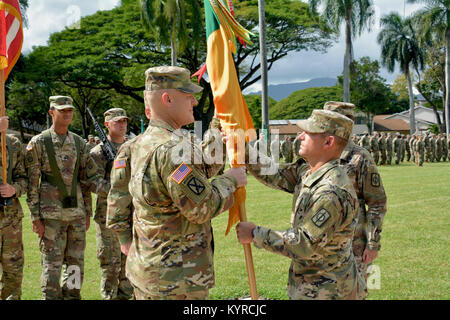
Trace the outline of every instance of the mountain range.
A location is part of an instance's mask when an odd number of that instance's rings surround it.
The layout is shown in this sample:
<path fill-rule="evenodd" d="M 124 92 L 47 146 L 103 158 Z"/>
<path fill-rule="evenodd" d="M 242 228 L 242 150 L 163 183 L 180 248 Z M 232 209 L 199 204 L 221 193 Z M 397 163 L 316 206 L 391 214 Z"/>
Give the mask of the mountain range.
<path fill-rule="evenodd" d="M 315 78 L 305 82 L 288 83 L 288 84 L 268 85 L 268 95 L 275 100 L 278 101 L 289 96 L 292 93 L 296 91 L 301 90 L 312 87 L 326 87 L 335 86 L 337 82 L 337 78 Z M 247 93 L 253 95 L 260 95 L 261 91 L 253 92 Z"/>

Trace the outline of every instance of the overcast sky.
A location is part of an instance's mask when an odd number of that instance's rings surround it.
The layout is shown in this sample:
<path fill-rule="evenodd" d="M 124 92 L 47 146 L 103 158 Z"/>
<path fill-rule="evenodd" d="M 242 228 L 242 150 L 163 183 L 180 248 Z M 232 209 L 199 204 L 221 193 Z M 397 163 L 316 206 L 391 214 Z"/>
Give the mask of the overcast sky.
<path fill-rule="evenodd" d="M 23 53 L 31 52 L 33 46 L 46 44 L 50 34 L 61 30 L 77 21 L 84 16 L 93 14 L 98 10 L 110 10 L 119 4 L 120 0 L 31 0 L 27 11 L 28 21 L 28 28 L 24 30 Z M 342 73 L 343 67 L 343 60 L 345 48 L 344 34 L 342 31 L 341 40 L 328 49 L 327 53 L 321 54 L 313 51 L 294 53 L 277 62 L 269 73 L 269 84 L 276 84 L 306 81 L 313 78 L 326 77 L 336 77 Z M 374 59 L 380 59 L 380 48 L 376 40 L 379 30 L 379 21 L 380 17 L 393 11 L 408 15 L 420 8 L 420 5 L 404 4 L 404 0 L 374 0 L 376 19 L 371 32 L 364 32 L 361 36 L 354 39 L 353 43 L 355 60 L 367 55 Z M 399 73 L 390 74 L 383 68 L 382 75 L 388 82 L 392 82 Z M 260 85 L 256 83 L 250 91 L 259 89 Z"/>

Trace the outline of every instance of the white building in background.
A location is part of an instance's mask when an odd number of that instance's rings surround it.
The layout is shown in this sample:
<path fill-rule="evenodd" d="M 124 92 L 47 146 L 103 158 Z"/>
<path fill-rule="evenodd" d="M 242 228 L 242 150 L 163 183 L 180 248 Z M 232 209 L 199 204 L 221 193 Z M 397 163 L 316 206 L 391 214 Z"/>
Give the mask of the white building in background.
<path fill-rule="evenodd" d="M 428 130 L 429 126 L 433 124 L 438 124 L 435 113 L 434 113 L 433 109 L 420 105 L 415 107 L 415 116 L 416 128 L 421 132 Z M 387 116 L 383 119 L 397 119 L 405 121 L 409 124 L 410 122 L 410 112 L 411 111 L 407 110 L 402 112 Z M 444 121 L 443 116 L 441 111 L 437 111 L 442 122 Z"/>

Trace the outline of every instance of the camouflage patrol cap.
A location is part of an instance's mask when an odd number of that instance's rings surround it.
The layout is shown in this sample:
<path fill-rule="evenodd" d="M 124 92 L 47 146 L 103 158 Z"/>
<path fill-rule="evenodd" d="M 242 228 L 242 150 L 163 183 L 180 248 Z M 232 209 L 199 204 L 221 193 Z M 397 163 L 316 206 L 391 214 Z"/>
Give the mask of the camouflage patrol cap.
<path fill-rule="evenodd" d="M 297 126 L 298 126 L 303 130 L 309 133 L 328 133 L 335 136 L 339 137 L 345 140 L 349 140 L 353 127 L 353 121 L 347 117 L 339 113 L 333 111 L 325 110 L 313 110 L 312 115 L 306 120 L 301 120 L 297 122 Z"/>
<path fill-rule="evenodd" d="M 111 108 L 104 113 L 105 119 L 105 121 L 118 121 L 122 119 L 126 119 L 129 121 L 130 119 L 127 115 L 125 110 L 121 108 Z"/>
<path fill-rule="evenodd" d="M 145 71 L 146 79 L 145 86 L 146 90 L 150 91 L 164 89 L 176 89 L 188 93 L 197 93 L 203 90 L 202 86 L 195 85 L 190 79 L 190 74 L 189 70 L 181 67 L 173 66 L 162 66 L 158 67 L 154 67 L 150 68 Z"/>
<path fill-rule="evenodd" d="M 90 135 L 89 133 L 88 138 L 94 138 L 94 137 L 91 133 Z"/>
<path fill-rule="evenodd" d="M 73 99 L 71 97 L 67 96 L 50 96 L 49 98 L 50 104 L 50 108 L 54 108 L 58 110 L 61 110 L 69 108 L 74 109 L 73 103 Z"/>
<path fill-rule="evenodd" d="M 343 102 L 329 101 L 324 104 L 323 110 L 327 110 L 337 112 L 344 115 L 345 116 L 351 117 L 352 120 L 354 117 L 354 111 L 355 105 L 351 103 Z"/>

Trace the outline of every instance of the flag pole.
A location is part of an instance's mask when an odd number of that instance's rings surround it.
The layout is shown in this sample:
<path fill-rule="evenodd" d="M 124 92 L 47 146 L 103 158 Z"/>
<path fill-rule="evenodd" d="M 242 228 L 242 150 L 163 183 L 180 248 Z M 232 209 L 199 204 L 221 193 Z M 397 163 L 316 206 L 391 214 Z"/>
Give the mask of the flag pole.
<path fill-rule="evenodd" d="M 3 184 L 7 184 L 7 170 L 6 149 L 6 130 L 5 132 L 1 132 L 1 146 L 2 158 L 3 178 Z M 4 69 L 3 69 L 1 70 L 0 71 L 0 105 L 1 103 L 0 110 L 0 116 L 5 116 L 5 78 Z"/>
<path fill-rule="evenodd" d="M 264 0 L 258 0 L 259 20 L 259 38 L 260 50 L 261 72 L 261 82 L 262 86 L 261 90 L 262 98 L 262 128 L 267 142 L 268 141 L 269 131 L 269 123 L 268 100 L 268 82 L 267 59 L 266 36 L 265 7 Z"/>
<path fill-rule="evenodd" d="M 250 291 L 250 296 L 252 300 L 258 300 L 258 296 L 256 284 L 256 280 L 253 261 L 251 246 L 250 244 L 243 244 L 247 271 Z M 245 206 L 245 202 L 241 202 L 239 205 L 239 209 L 240 221 L 243 222 L 247 222 L 246 210 Z"/>

